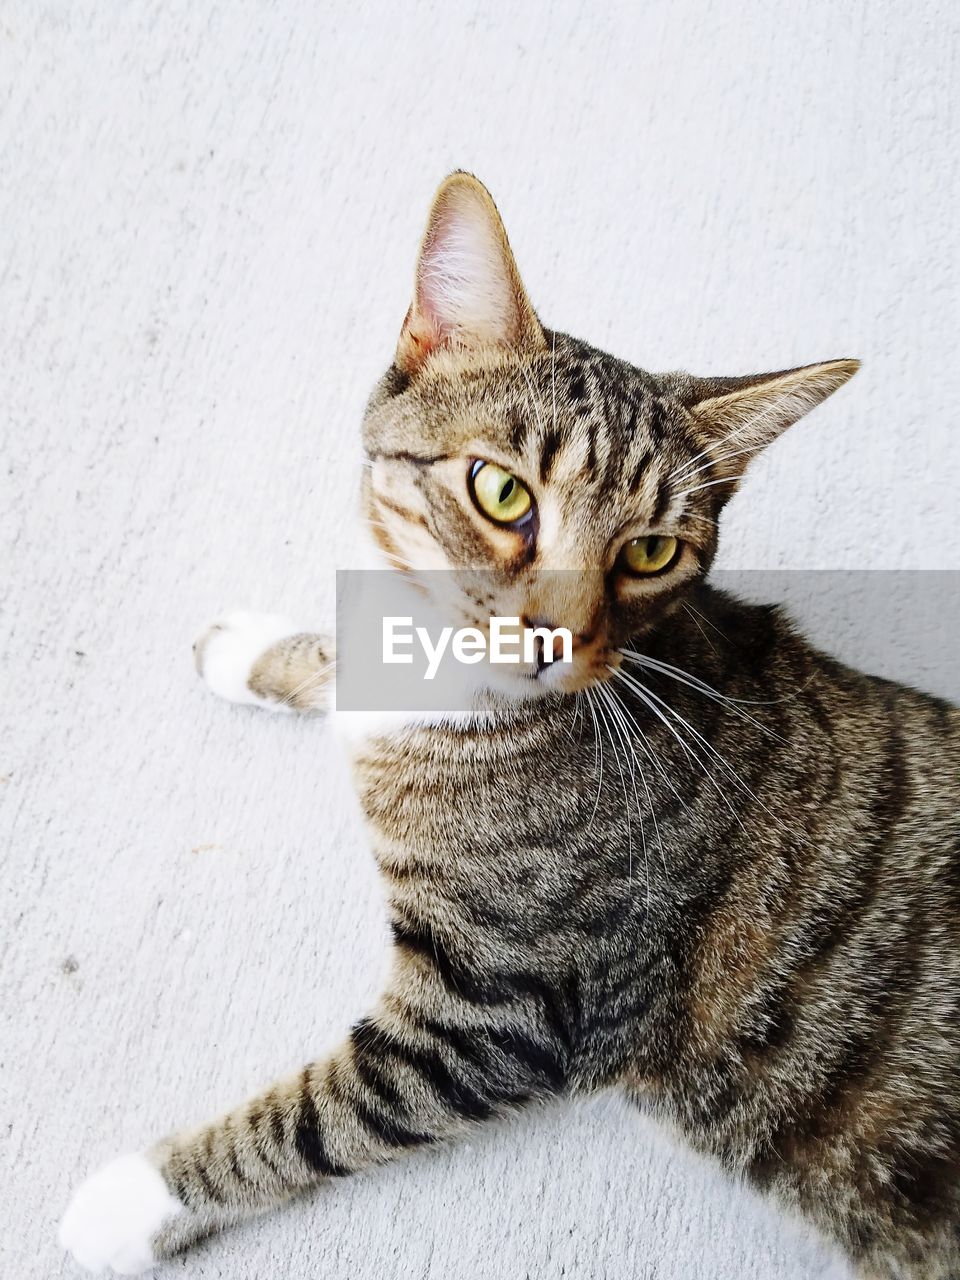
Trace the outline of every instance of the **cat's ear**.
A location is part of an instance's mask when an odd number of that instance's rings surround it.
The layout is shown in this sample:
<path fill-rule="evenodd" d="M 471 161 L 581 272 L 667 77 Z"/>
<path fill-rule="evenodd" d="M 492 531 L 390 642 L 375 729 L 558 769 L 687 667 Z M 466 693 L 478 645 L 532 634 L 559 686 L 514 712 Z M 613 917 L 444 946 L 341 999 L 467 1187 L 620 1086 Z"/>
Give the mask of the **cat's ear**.
<path fill-rule="evenodd" d="M 713 454 L 714 471 L 718 477 L 737 478 L 750 458 L 779 436 L 782 432 L 847 382 L 860 367 L 859 360 L 839 359 L 775 373 L 723 379 L 704 379 L 682 376 L 674 388 L 692 416 L 695 429 L 706 450 Z"/>
<path fill-rule="evenodd" d="M 427 358 L 436 350 L 472 350 L 488 347 L 501 347 L 521 351 L 546 347 L 544 332 L 525 293 L 498 210 L 486 188 L 474 176 L 458 171 L 444 181 L 434 197 L 416 268 L 414 298 L 403 325 L 395 362 L 406 374 L 415 374 Z"/>

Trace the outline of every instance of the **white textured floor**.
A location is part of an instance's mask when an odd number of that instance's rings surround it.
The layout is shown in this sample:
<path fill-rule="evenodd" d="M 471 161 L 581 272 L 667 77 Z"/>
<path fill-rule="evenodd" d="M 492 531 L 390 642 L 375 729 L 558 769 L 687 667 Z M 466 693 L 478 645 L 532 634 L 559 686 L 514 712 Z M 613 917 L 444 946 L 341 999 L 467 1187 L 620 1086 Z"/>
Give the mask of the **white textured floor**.
<path fill-rule="evenodd" d="M 760 463 L 727 521 L 727 561 L 743 565 L 960 567 L 958 402 L 956 5 L 653 2 L 644 6 L 383 4 L 8 1 L 0 15 L 0 373 L 3 720 L 0 730 L 0 1276 L 30 1280 L 73 1274 L 54 1246 L 54 1225 L 73 1183 L 102 1159 L 218 1109 L 326 1046 L 366 1007 L 383 966 L 379 891 L 334 747 L 320 724 L 277 720 L 215 703 L 194 679 L 188 645 L 197 626 L 225 606 L 283 609 L 315 622 L 329 617 L 335 565 L 348 559 L 359 417 L 369 382 L 389 358 L 405 306 L 415 247 L 432 186 L 453 166 L 474 168 L 499 199 L 532 295 L 545 319 L 647 365 L 732 373 L 854 353 L 867 361 L 861 377 Z M 263 1278 L 636 1277 L 798 1280 L 844 1271 L 813 1243 L 609 1098 L 578 1108 L 557 1108 L 328 1191 L 207 1245 L 163 1274 Z"/>

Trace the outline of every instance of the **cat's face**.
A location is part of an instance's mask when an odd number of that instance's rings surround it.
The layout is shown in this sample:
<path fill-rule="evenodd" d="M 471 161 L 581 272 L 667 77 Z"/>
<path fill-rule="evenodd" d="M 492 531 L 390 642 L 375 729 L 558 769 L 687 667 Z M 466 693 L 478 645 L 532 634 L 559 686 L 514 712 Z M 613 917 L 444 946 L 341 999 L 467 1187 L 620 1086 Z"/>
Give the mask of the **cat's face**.
<path fill-rule="evenodd" d="M 403 329 L 396 360 L 371 397 L 363 429 L 369 462 L 364 481 L 364 508 L 372 536 L 391 565 L 417 576 L 437 596 L 451 625 L 488 631 L 491 616 L 516 617 L 529 627 L 567 628 L 573 636 L 572 661 L 550 665 L 541 660 L 496 669 L 492 683 L 526 697 L 552 689 L 572 692 L 609 679 L 625 645 L 668 619 L 686 589 L 710 567 L 717 545 L 717 518 L 751 456 L 853 374 L 856 361 L 838 361 L 762 377 L 703 380 L 680 374 L 653 376 L 564 335 L 544 330 L 528 303 L 493 202 L 478 181 L 460 173 L 444 182 L 435 200 L 418 263 L 415 297 Z"/>

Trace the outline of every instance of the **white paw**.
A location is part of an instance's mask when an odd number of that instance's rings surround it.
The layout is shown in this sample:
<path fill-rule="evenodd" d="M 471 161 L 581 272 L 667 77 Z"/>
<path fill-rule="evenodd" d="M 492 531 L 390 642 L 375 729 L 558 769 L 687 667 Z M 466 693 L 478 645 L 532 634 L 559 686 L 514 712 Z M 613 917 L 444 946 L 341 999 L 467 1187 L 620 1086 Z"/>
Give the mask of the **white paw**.
<path fill-rule="evenodd" d="M 222 617 L 205 629 L 194 645 L 195 660 L 198 671 L 210 689 L 219 696 L 231 702 L 255 705 L 276 706 L 252 691 L 248 682 L 255 663 L 269 648 L 280 640 L 301 630 L 292 620 L 282 615 L 245 612 L 233 612 Z"/>
<path fill-rule="evenodd" d="M 135 1275 L 150 1269 L 156 1261 L 152 1243 L 160 1229 L 174 1217 L 187 1211 L 168 1189 L 158 1169 L 139 1153 L 116 1158 L 83 1182 L 73 1196 L 62 1220 L 58 1235 L 60 1244 L 84 1269 L 100 1273 L 108 1266 L 120 1275 Z"/>

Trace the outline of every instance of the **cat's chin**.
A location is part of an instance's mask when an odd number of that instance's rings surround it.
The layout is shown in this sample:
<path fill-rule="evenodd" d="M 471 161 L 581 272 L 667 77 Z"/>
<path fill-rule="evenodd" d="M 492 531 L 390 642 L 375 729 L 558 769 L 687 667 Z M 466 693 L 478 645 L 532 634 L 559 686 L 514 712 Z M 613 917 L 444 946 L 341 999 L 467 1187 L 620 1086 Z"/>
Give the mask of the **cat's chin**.
<path fill-rule="evenodd" d="M 606 678 L 595 673 L 584 675 L 558 667 L 546 667 L 541 672 L 513 671 L 508 674 L 488 667 L 487 686 L 489 692 L 519 702 L 527 702 L 550 696 L 565 695 L 570 696 L 606 683 Z"/>

